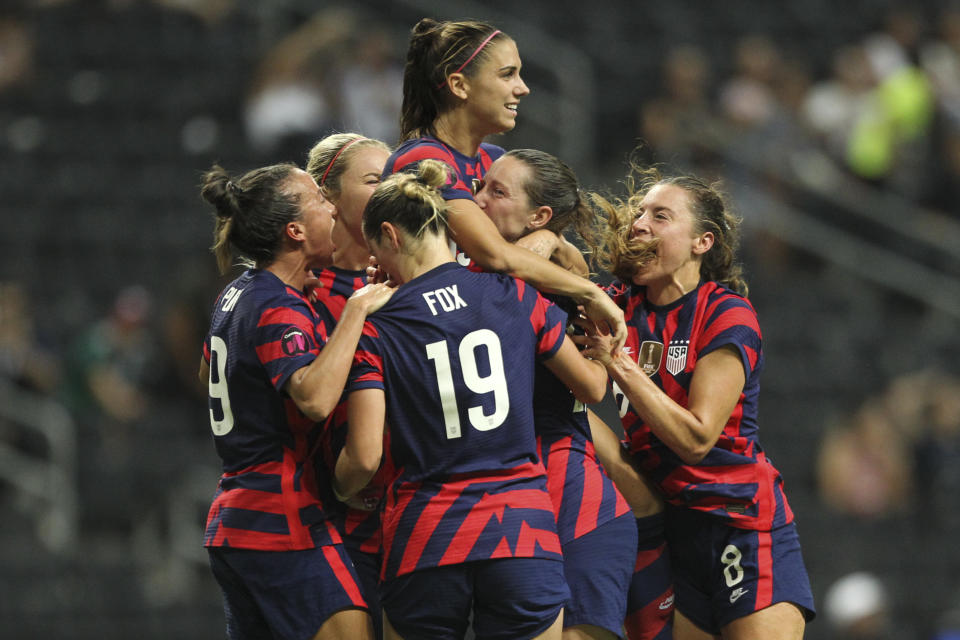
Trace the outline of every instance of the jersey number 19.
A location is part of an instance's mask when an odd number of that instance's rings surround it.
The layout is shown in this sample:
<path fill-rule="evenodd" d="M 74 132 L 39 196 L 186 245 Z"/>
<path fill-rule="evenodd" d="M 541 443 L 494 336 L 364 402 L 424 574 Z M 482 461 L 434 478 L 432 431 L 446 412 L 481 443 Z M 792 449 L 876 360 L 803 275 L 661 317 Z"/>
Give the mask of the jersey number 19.
<path fill-rule="evenodd" d="M 485 414 L 482 406 L 472 406 L 467 409 L 467 415 L 471 425 L 481 431 L 491 430 L 503 424 L 509 412 L 509 401 L 500 341 L 496 333 L 488 329 L 480 329 L 465 335 L 456 349 L 464 385 L 475 394 L 493 394 L 494 408 L 492 415 Z M 460 416 L 447 341 L 439 341 L 426 345 L 427 359 L 434 361 L 447 439 L 461 438 Z M 486 348 L 490 371 L 488 375 L 481 376 L 477 367 L 476 350 L 482 346 Z"/>

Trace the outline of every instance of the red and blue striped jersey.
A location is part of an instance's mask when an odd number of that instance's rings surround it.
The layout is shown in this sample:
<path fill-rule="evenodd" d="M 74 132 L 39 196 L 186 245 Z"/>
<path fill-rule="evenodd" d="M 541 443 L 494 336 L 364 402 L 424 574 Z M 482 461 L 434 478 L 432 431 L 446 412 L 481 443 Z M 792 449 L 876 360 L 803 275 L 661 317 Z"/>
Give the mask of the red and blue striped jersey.
<path fill-rule="evenodd" d="M 204 545 L 266 550 L 299 550 L 341 541 L 339 535 L 327 516 L 309 455 L 310 443 L 318 428 L 282 390 L 293 372 L 312 363 L 328 336 L 305 296 L 266 270 L 248 270 L 226 287 L 215 302 L 210 329 L 204 341 L 203 356 L 210 367 L 209 412 L 216 450 L 222 461 L 223 472 L 208 515 Z"/>
<path fill-rule="evenodd" d="M 537 454 L 532 401 L 535 362 L 554 356 L 564 339 L 564 313 L 524 282 L 504 275 L 472 272 L 450 261 L 401 286 L 388 303 L 368 319 L 348 385 L 350 391 L 367 388 L 384 388 L 390 437 L 390 456 L 396 471 L 386 497 L 383 519 L 384 579 L 420 569 L 486 559 L 516 557 L 562 558 L 545 473 Z"/>
<path fill-rule="evenodd" d="M 733 526 L 748 529 L 766 530 L 792 521 L 793 515 L 784 494 L 782 476 L 766 457 L 758 439 L 758 408 L 760 375 L 763 365 L 761 334 L 756 312 L 747 299 L 715 282 L 706 282 L 670 305 L 656 306 L 645 300 L 645 287 L 615 283 L 607 289 L 615 302 L 624 310 L 628 333 L 625 350 L 669 397 L 682 406 L 687 406 L 689 388 L 697 360 L 720 347 L 733 347 L 740 354 L 745 374 L 745 384 L 737 404 L 712 450 L 696 465 L 686 464 L 646 426 L 618 388 L 614 390 L 629 448 L 638 457 L 642 467 L 660 488 L 669 503 L 699 510 L 724 519 Z"/>
<path fill-rule="evenodd" d="M 549 491 L 556 511 L 558 532 L 561 543 L 565 544 L 630 511 L 629 505 L 607 475 L 597 457 L 593 444 L 585 405 L 577 401 L 570 390 L 544 365 L 538 364 L 536 369 L 534 391 L 534 417 L 540 457 L 547 470 Z M 564 297 L 546 296 L 568 313 L 576 306 Z"/>
<path fill-rule="evenodd" d="M 592 440 L 585 406 L 577 401 L 567 387 L 545 366 L 538 364 L 534 394 L 535 420 L 539 455 L 547 470 L 549 491 L 557 517 L 557 528 L 561 543 L 565 544 L 630 511 L 628 504 L 607 475 L 597 457 Z"/>
<path fill-rule="evenodd" d="M 344 543 L 349 549 L 354 549 L 367 553 L 379 553 L 381 541 L 379 501 L 383 495 L 389 473 L 389 465 L 386 459 L 380 470 L 363 491 L 364 499 L 370 501 L 370 509 L 362 510 L 340 505 L 334 511 L 334 517 L 339 526 Z M 332 266 L 316 272 L 319 282 L 312 295 L 315 308 L 328 333 L 332 333 L 342 314 L 347 301 L 353 292 L 367 284 L 366 272 L 342 269 Z M 347 417 L 347 404 L 344 397 L 328 419 L 318 446 L 319 450 L 317 468 L 327 478 L 334 468 L 337 459 L 345 444 L 348 424 Z"/>
<path fill-rule="evenodd" d="M 502 147 L 482 142 L 476 156 L 466 156 L 435 138 L 424 137 L 406 141 L 399 146 L 388 159 L 382 174 L 383 178 L 400 171 L 415 171 L 420 161 L 427 159 L 438 160 L 448 165 L 453 172 L 446 186 L 441 189 L 444 200 L 473 199 L 479 184 L 494 161 L 506 152 Z M 451 243 L 457 262 L 475 271 L 481 271 L 480 267 L 474 264 L 455 244 Z"/>
<path fill-rule="evenodd" d="M 366 272 L 343 269 L 335 266 L 331 266 L 314 272 L 319 281 L 316 287 L 311 290 L 311 299 L 317 312 L 325 326 L 328 333 L 332 332 L 342 314 L 347 301 L 354 292 L 364 286 L 367 281 Z"/>

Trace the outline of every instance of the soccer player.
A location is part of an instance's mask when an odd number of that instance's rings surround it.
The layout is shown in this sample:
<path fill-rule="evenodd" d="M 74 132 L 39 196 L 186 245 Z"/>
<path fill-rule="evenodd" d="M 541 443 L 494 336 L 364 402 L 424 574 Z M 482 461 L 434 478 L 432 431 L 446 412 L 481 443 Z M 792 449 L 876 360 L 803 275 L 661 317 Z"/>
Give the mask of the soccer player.
<path fill-rule="evenodd" d="M 438 190 L 449 174 L 444 164 L 424 159 L 416 174 L 392 174 L 375 190 L 364 213 L 364 234 L 380 265 L 400 285 L 396 296 L 367 322 L 349 385 L 349 436 L 337 464 L 335 489 L 347 498 L 364 486 L 379 464 L 385 419 L 389 426 L 391 460 L 397 470 L 387 494 L 383 517 L 384 555 L 382 601 L 387 638 L 463 638 L 471 609 L 476 638 L 560 638 L 564 603 L 568 597 L 553 507 L 536 449 L 532 400 L 535 363 L 541 361 L 583 402 L 597 402 L 605 395 L 606 379 L 600 366 L 583 358 L 564 333 L 565 314 L 522 280 L 499 274 L 473 272 L 456 263 L 449 249 L 445 221 L 448 209 Z"/>
<path fill-rule="evenodd" d="M 523 279 L 543 292 L 562 294 L 583 305 L 586 314 L 615 336 L 614 345 L 619 347 L 625 338 L 622 312 L 590 281 L 504 240 L 473 200 L 473 180 L 480 180 L 491 163 L 503 153 L 503 149 L 483 141 L 487 136 L 514 129 L 519 101 L 530 92 L 520 76 L 521 62 L 516 43 L 506 34 L 486 23 L 473 21 L 441 22 L 425 17 L 413 27 L 404 72 L 401 130 L 402 143 L 387 161 L 383 175 L 409 170 L 424 159 L 435 159 L 447 164 L 453 172 L 450 183 L 443 188 L 443 197 L 450 203 L 448 223 L 460 263 L 465 265 L 472 261 L 478 269 L 504 273 Z"/>
<path fill-rule="evenodd" d="M 626 615 L 627 595 L 637 551 L 637 526 L 627 503 L 602 468 L 594 449 L 586 409 L 550 371 L 538 364 L 534 390 L 534 413 L 540 456 L 548 472 L 548 486 L 557 516 L 557 527 L 564 558 L 564 569 L 571 596 L 564 612 L 564 638 L 620 638 Z M 566 228 L 573 226 L 582 237 L 591 238 L 594 213 L 571 168 L 549 153 L 530 149 L 509 150 L 491 165 L 476 196 L 477 205 L 488 215 L 506 241 L 516 242 L 541 228 L 560 240 Z M 533 247 L 552 258 L 560 241 L 546 247 L 545 240 Z M 576 315 L 568 300 L 555 300 Z"/>
<path fill-rule="evenodd" d="M 331 263 L 333 210 L 310 174 L 286 163 L 254 170 L 235 179 L 217 165 L 203 177 L 202 195 L 215 209 L 214 254 L 223 273 L 239 260 L 249 268 L 218 295 L 204 347 L 199 376 L 208 383 L 210 424 L 224 471 L 208 515 L 205 537 L 212 571 L 223 590 L 228 638 L 372 638 L 371 621 L 351 562 L 328 515 L 308 452 L 309 441 L 340 399 L 366 315 L 380 307 L 393 292 L 384 285 L 369 285 L 349 298 L 335 332 L 328 336 L 303 291 L 314 270 Z"/>
<path fill-rule="evenodd" d="M 766 456 L 758 439 L 757 405 L 763 357 L 760 328 L 736 259 L 739 225 L 716 188 L 690 176 L 664 177 L 655 169 L 639 170 L 628 180 L 629 198 L 606 206 L 609 225 L 600 258 L 618 280 L 608 290 L 626 314 L 630 334 L 625 349 L 611 356 L 608 337 L 597 335 L 573 338 L 588 348 L 583 353 L 603 363 L 614 383 L 629 449 L 665 497 L 666 535 L 676 587 L 674 637 L 683 640 L 721 637 L 730 640 L 800 638 L 815 609 L 792 512 L 784 495 L 782 477 Z"/>
<path fill-rule="evenodd" d="M 332 235 L 334 245 L 332 265 L 316 272 L 320 284 L 312 289 L 314 307 L 329 331 L 334 329 L 352 293 L 366 284 L 366 269 L 369 264 L 370 251 L 362 234 L 361 222 L 363 210 L 373 191 L 380 182 L 382 170 L 390 151 L 383 142 L 354 133 L 336 133 L 328 136 L 317 142 L 309 152 L 306 170 L 315 179 L 324 195 L 336 207 Z M 389 467 L 387 462 L 364 491 L 363 496 L 335 511 L 335 519 L 360 580 L 364 596 L 372 613 L 375 638 L 382 638 L 382 617 L 380 613 L 378 586 L 381 561 L 381 547 L 379 507 Z M 347 409 L 345 398 L 336 408 L 329 418 L 319 445 L 321 461 L 318 465 L 320 473 L 328 483 L 333 466 L 346 438 L 347 426 Z"/>

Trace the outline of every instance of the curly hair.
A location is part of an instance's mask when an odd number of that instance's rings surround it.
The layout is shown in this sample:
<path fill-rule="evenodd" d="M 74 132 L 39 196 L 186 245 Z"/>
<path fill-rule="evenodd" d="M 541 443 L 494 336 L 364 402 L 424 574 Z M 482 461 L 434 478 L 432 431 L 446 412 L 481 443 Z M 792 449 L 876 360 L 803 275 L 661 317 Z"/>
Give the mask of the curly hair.
<path fill-rule="evenodd" d="M 673 185 L 687 192 L 694 221 L 695 233 L 713 232 L 714 244 L 703 256 L 700 268 L 701 279 L 717 282 L 744 296 L 748 294 L 748 286 L 743 277 L 742 266 L 736 261 L 740 238 L 739 231 L 741 219 L 731 211 L 719 183 L 708 183 L 693 175 L 664 176 L 658 167 L 641 167 L 631 161 L 630 171 L 624 182 L 627 193 L 627 197 L 607 199 L 594 194 L 594 206 L 602 212 L 606 222 L 595 245 L 593 254 L 597 266 L 609 272 L 623 282 L 629 283 L 638 270 L 655 257 L 658 241 L 639 241 L 630 239 L 631 228 L 643 199 L 655 185 Z"/>

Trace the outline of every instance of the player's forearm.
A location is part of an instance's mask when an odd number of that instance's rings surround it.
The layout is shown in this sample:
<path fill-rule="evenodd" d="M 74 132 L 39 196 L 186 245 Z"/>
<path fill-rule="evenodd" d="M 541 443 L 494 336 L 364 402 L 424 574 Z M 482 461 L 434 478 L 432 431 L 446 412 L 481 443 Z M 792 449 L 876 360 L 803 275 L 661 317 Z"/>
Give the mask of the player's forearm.
<path fill-rule="evenodd" d="M 663 511 L 662 499 L 636 467 L 628 452 L 624 448 L 611 428 L 593 412 L 588 410 L 588 419 L 595 451 L 605 471 L 630 506 L 636 517 L 643 517 Z"/>
<path fill-rule="evenodd" d="M 354 496 L 366 486 L 376 473 L 379 463 L 379 455 L 376 464 L 370 464 L 368 456 L 358 456 L 345 446 L 336 462 L 334 477 L 334 493 L 339 500 L 345 501 Z"/>
<path fill-rule="evenodd" d="M 298 406 L 305 415 L 318 422 L 324 421 L 336 407 L 343 392 L 367 313 L 358 305 L 353 305 L 348 301 L 334 331 L 314 361 L 294 374 L 294 383 L 291 394 Z"/>
<path fill-rule="evenodd" d="M 661 441 L 673 451 L 687 464 L 696 464 L 709 452 L 716 440 L 715 434 L 693 414 L 673 400 L 648 377 L 632 358 L 621 353 L 611 359 L 607 367 L 607 372 L 623 393 L 643 421 Z"/>

